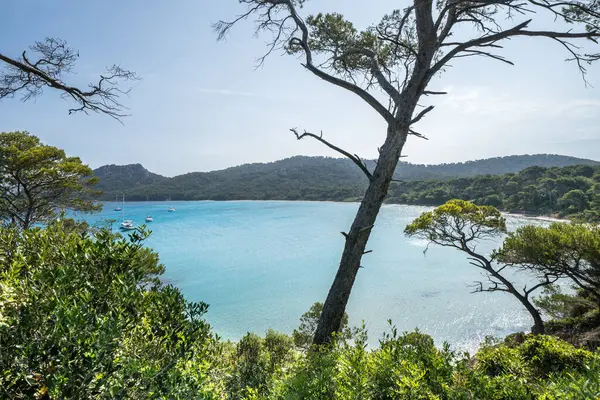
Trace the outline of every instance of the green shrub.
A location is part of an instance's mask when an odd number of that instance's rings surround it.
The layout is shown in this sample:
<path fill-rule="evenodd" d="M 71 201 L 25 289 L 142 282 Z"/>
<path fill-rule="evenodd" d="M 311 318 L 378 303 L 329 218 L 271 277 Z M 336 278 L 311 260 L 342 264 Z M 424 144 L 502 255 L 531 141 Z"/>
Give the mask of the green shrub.
<path fill-rule="evenodd" d="M 48 228 L 25 231 L 0 228 L 0 348 L 0 398 L 15 399 L 51 398 L 90 399 L 127 397 L 132 398 L 149 397 L 190 398 L 201 394 L 209 399 L 212 395 L 214 369 L 210 368 L 212 350 L 216 343 L 207 324 L 202 318 L 207 309 L 207 304 L 187 302 L 176 288 L 159 283 L 158 276 L 163 270 L 156 254 L 142 247 L 144 232 L 136 232 L 128 239 L 118 238 L 103 229 L 93 236 L 75 229 L 66 229 L 59 223 Z"/>
<path fill-rule="evenodd" d="M 540 400 L 568 400 L 591 399 L 596 399 L 600 398 L 600 361 L 596 359 L 585 365 L 580 373 L 569 372 L 565 374 L 559 375 L 548 384 L 544 391 L 540 396 Z"/>
<path fill-rule="evenodd" d="M 578 349 L 567 343 L 555 337 L 543 335 L 530 335 L 525 337 L 523 343 L 515 345 L 508 345 L 504 344 L 491 347 L 485 347 L 479 350 L 475 357 L 477 370 L 490 377 L 509 375 L 534 379 L 543 379 L 552 373 L 559 373 L 565 371 L 571 371 L 576 372 L 582 370 L 584 366 L 593 359 L 593 354 L 583 349 Z"/>
<path fill-rule="evenodd" d="M 392 328 L 392 334 L 384 339 L 381 343 L 380 349 L 373 354 L 374 361 L 373 392 L 374 398 L 404 398 L 408 399 L 433 398 L 444 393 L 444 388 L 452 381 L 454 355 L 445 344 L 441 350 L 435 348 L 433 338 L 417 331 L 398 336 L 396 330 Z"/>
<path fill-rule="evenodd" d="M 485 347 L 479 350 L 475 357 L 477 370 L 488 376 L 493 377 L 510 374 L 511 375 L 523 375 L 525 372 L 525 366 L 517 348 L 513 348 L 502 345 L 495 347 Z"/>
<path fill-rule="evenodd" d="M 300 317 L 300 324 L 298 328 L 293 331 L 292 336 L 294 343 L 298 349 L 305 351 L 309 349 L 312 343 L 313 336 L 316 330 L 321 313 L 323 309 L 323 303 L 317 302 L 311 305 L 311 308 Z M 344 313 L 341 323 L 341 338 L 348 340 L 352 338 L 352 332 L 348 325 L 348 317 L 347 313 Z"/>
<path fill-rule="evenodd" d="M 264 396 L 269 395 L 276 380 L 281 379 L 284 366 L 290 364 L 294 357 L 292 340 L 289 336 L 269 330 L 264 339 L 252 333 L 246 334 L 237 344 L 232 365 L 232 370 L 227 385 L 228 391 L 232 399 L 240 399 L 259 395 Z"/>
<path fill-rule="evenodd" d="M 519 348 L 519 353 L 531 374 L 529 375 L 539 378 L 545 378 L 551 373 L 568 371 L 577 372 L 583 370 L 584 366 L 592 360 L 593 356 L 591 352 L 581 349 L 577 349 L 571 345 L 555 337 L 540 335 L 529 337 Z"/>

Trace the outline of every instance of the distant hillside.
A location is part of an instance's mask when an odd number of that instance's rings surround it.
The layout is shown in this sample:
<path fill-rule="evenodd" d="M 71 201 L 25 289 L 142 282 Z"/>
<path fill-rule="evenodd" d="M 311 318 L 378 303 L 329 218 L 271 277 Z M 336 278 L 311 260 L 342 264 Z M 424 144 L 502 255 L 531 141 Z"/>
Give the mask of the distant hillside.
<path fill-rule="evenodd" d="M 140 186 L 162 182 L 169 178 L 147 171 L 141 164 L 133 164 L 120 166 L 112 164 L 103 166 L 98 168 L 93 171 L 95 176 L 97 176 L 100 180 L 97 186 L 98 189 L 102 189 L 107 194 L 111 194 L 114 192 L 122 192 Z"/>
<path fill-rule="evenodd" d="M 463 177 L 469 177 L 479 175 L 499 175 L 509 173 L 515 173 L 532 166 L 538 166 L 547 168 L 554 167 L 562 167 L 576 165 L 600 165 L 600 162 L 587 159 L 583 159 L 569 156 L 545 154 L 538 154 L 536 155 L 517 155 L 484 159 L 459 163 L 455 163 L 432 165 L 425 165 L 405 163 L 401 163 L 398 168 L 396 174 L 396 178 L 405 180 L 426 179 L 445 179 Z"/>
<path fill-rule="evenodd" d="M 94 172 L 100 179 L 99 188 L 104 190 L 104 199 L 111 200 L 118 194 L 124 192 L 129 200 L 145 200 L 147 196 L 152 200 L 163 200 L 171 196 L 173 200 L 260 200 L 264 199 L 311 200 L 326 200 L 341 201 L 359 198 L 366 187 L 366 178 L 350 160 L 337 158 L 298 156 L 274 162 L 248 164 L 210 172 L 195 172 L 168 178 L 150 172 L 138 164 L 123 166 L 110 165 L 98 168 Z M 519 155 L 457 163 L 434 165 L 421 165 L 402 162 L 398 167 L 395 178 L 405 180 L 437 179 L 442 180 L 486 174 L 501 174 L 517 172 L 531 166 L 558 167 L 583 164 L 592 165 L 600 165 L 595 161 L 557 155 Z M 374 161 L 366 161 L 369 168 L 374 169 Z"/>

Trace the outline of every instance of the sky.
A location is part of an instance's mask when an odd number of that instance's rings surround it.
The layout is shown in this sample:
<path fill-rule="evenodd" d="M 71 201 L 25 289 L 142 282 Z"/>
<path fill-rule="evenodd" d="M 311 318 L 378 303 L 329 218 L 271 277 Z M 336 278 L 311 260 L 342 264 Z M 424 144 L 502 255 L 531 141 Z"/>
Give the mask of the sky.
<path fill-rule="evenodd" d="M 68 84 L 84 85 L 95 80 L 107 65 L 118 64 L 137 73 L 142 79 L 134 83 L 129 97 L 122 99 L 131 114 L 120 123 L 104 115 L 67 114 L 72 104 L 50 89 L 34 101 L 23 103 L 17 98 L 0 101 L 0 131 L 27 130 L 47 143 L 65 149 L 68 154 L 80 157 L 93 168 L 106 164 L 140 163 L 151 171 L 169 176 L 195 171 L 209 171 L 252 162 L 268 162 L 296 155 L 338 156 L 321 144 L 308 140 L 297 141 L 288 129 L 322 131 L 326 139 L 364 158 L 374 158 L 385 137 L 385 125 L 381 117 L 354 95 L 316 78 L 304 69 L 295 57 L 274 53 L 261 68 L 255 68 L 256 58 L 264 53 L 267 37 L 254 37 L 252 24 L 244 23 L 235 28 L 224 42 L 218 42 L 210 24 L 233 17 L 245 9 L 235 0 L 127 0 L 81 1 L 5 0 L 0 15 L 0 53 L 15 57 L 37 40 L 54 36 L 65 40 L 80 53 L 75 75 L 64 77 Z M 407 162 L 433 164 L 516 154 L 557 153 L 600 160 L 600 65 L 589 68 L 588 80 L 593 87 L 586 87 L 575 65 L 564 61 L 568 56 L 558 43 L 538 38 L 518 38 L 507 44 L 503 54 L 515 62 L 515 66 L 485 59 L 468 58 L 457 60 L 446 72 L 432 81 L 430 89 L 447 91 L 449 95 L 435 99 L 425 98 L 423 104 L 437 106 L 417 127 L 429 140 L 410 137 L 403 153 Z M 336 0 L 309 0 L 302 13 L 341 12 L 359 28 L 366 28 L 406 2 L 395 0 L 352 1 Z M 535 28 L 551 28 L 551 19 L 543 19 Z"/>

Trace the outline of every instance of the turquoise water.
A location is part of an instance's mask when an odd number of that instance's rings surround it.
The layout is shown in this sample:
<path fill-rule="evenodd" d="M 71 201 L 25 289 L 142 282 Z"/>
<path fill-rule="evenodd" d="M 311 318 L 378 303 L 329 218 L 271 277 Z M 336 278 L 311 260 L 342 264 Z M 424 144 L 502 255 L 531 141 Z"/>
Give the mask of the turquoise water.
<path fill-rule="evenodd" d="M 152 214 L 154 221 L 148 225 L 153 232 L 146 244 L 157 251 L 166 269 L 165 279 L 180 288 L 189 300 L 208 302 L 210 306 L 206 318 L 221 336 L 228 339 L 238 339 L 248 331 L 263 333 L 269 328 L 290 333 L 298 324 L 298 318 L 316 301 L 323 301 L 335 274 L 343 246 L 343 236 L 339 233 L 348 229 L 358 205 L 354 203 L 251 201 L 226 202 L 173 202 L 177 212 L 167 212 L 168 203 L 126 203 L 125 218 L 141 224 L 147 214 Z M 407 239 L 403 234 L 403 227 L 427 208 L 413 206 L 389 205 L 383 207 L 368 247 L 374 252 L 365 256 L 348 307 L 351 324 L 358 325 L 364 320 L 373 345 L 387 329 L 390 318 L 400 331 L 417 328 L 433 336 L 437 342 L 447 341 L 460 350 L 473 350 L 486 335 L 502 336 L 517 331 L 528 329 L 531 323 L 528 315 L 510 295 L 503 293 L 485 293 L 471 294 L 468 285 L 481 278 L 479 271 L 469 265 L 463 254 L 453 249 L 432 247 L 424 254 L 425 242 Z M 114 211 L 115 203 L 106 203 L 102 213 L 83 217 L 93 223 L 109 218 L 121 221 L 121 213 Z M 525 221 L 509 216 L 509 225 L 513 228 Z M 482 243 L 479 250 L 494 248 L 495 243 Z"/>

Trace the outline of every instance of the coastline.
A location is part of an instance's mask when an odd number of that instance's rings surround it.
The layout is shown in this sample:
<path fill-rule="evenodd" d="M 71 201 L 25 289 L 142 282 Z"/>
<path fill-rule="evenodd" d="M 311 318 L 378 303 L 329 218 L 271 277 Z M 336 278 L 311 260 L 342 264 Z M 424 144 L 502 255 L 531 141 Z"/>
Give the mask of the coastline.
<path fill-rule="evenodd" d="M 333 200 L 307 200 L 301 199 L 297 200 L 283 199 L 241 199 L 221 200 L 206 199 L 202 200 L 173 200 L 172 203 L 201 202 L 276 202 L 318 203 L 328 203 L 351 204 L 360 204 L 360 200 L 337 201 Z M 526 213 L 512 212 L 507 212 L 500 210 L 503 216 L 516 217 L 541 221 L 552 222 L 571 222 L 571 220 L 567 218 L 561 218 L 549 215 L 540 214 L 540 215 Z M 432 209 L 440 205 L 409 204 L 407 203 L 400 203 L 384 202 L 382 206 L 414 206 Z M 104 204 L 111 204 L 116 202 L 107 200 L 100 200 L 98 201 Z M 137 200 L 131 201 L 129 203 L 147 203 L 147 201 Z M 165 201 L 159 200 L 153 200 L 148 203 L 165 203 Z"/>

